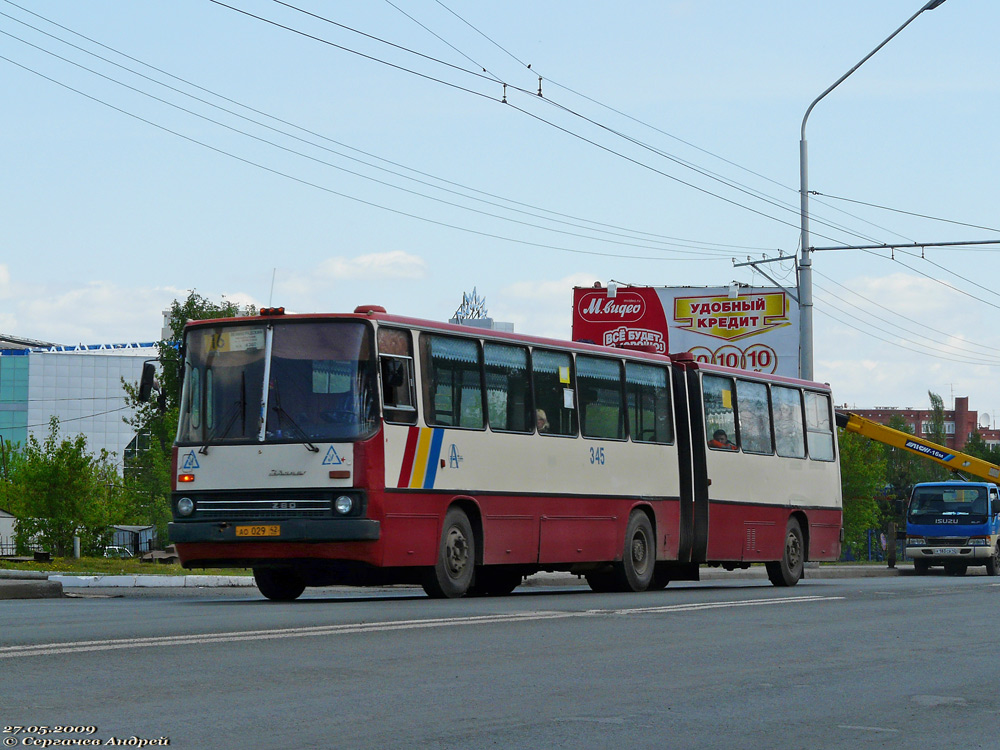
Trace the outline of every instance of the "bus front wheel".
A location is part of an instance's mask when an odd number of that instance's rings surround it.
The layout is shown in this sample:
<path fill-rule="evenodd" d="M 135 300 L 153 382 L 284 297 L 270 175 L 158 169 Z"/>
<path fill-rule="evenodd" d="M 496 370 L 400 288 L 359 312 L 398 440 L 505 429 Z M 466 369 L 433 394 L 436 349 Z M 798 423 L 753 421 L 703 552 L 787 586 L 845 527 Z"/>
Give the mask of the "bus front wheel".
<path fill-rule="evenodd" d="M 802 533 L 798 520 L 790 519 L 786 528 L 786 534 L 783 554 L 780 561 L 764 563 L 768 577 L 773 585 L 782 587 L 793 586 L 801 579 L 804 565 L 804 546 Z"/>
<path fill-rule="evenodd" d="M 452 508 L 446 513 L 441 536 L 437 563 L 425 575 L 422 586 L 430 598 L 455 598 L 463 596 L 469 589 L 473 580 L 475 561 L 475 542 L 471 524 L 465 513 L 457 508 Z"/>
<path fill-rule="evenodd" d="M 914 568 L 914 572 L 918 575 L 926 575 L 929 570 L 929 563 L 927 560 L 919 559 L 915 559 L 913 563 Z"/>
<path fill-rule="evenodd" d="M 253 568 L 255 582 L 260 592 L 268 599 L 275 601 L 294 601 L 304 592 L 305 584 L 301 577 L 290 570 L 271 568 Z"/>

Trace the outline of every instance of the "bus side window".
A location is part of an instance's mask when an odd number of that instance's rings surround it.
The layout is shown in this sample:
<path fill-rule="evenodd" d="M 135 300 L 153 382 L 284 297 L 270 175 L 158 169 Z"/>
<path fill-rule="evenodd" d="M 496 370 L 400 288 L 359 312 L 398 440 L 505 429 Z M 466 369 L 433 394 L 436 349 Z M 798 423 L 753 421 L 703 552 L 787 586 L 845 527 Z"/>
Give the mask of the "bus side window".
<path fill-rule="evenodd" d="M 734 396 L 734 383 L 731 378 L 705 375 L 702 383 L 706 436 L 709 447 L 715 450 L 725 450 L 734 451 L 738 449 L 738 442 L 736 428 Z"/>
<path fill-rule="evenodd" d="M 380 328 L 378 332 L 378 341 L 382 397 L 385 419 L 390 422 L 414 424 L 417 417 L 412 350 L 412 340 L 408 331 L 398 329 Z"/>
<path fill-rule="evenodd" d="M 769 401 L 766 385 L 762 383 L 738 380 L 737 387 L 739 414 L 739 431 L 742 449 L 749 453 L 772 455 L 773 451 Z"/>
<path fill-rule="evenodd" d="M 630 437 L 635 442 L 670 444 L 673 440 L 669 382 L 668 372 L 664 368 L 629 361 L 625 366 L 625 385 Z"/>
<path fill-rule="evenodd" d="M 586 437 L 621 440 L 625 438 L 625 416 L 622 406 L 622 376 L 621 361 L 577 355 L 576 361 L 581 433 Z"/>
<path fill-rule="evenodd" d="M 810 458 L 823 461 L 834 461 L 834 441 L 830 411 L 830 400 L 827 395 L 806 391 L 805 396 L 805 404 L 807 439 Z"/>
<path fill-rule="evenodd" d="M 422 333 L 420 337 L 423 399 L 425 420 L 428 425 L 477 429 L 484 429 L 484 421 L 481 354 L 478 340 Z"/>
<path fill-rule="evenodd" d="M 775 385 L 772 389 L 772 402 L 776 448 L 779 456 L 799 458 L 805 458 L 805 444 L 801 392 L 796 389 Z"/>
<path fill-rule="evenodd" d="M 532 354 L 532 375 L 534 391 L 534 405 L 539 411 L 544 412 L 548 426 L 544 434 L 568 436 L 576 436 L 577 430 L 572 361 L 571 355 L 567 353 L 540 349 L 533 349 Z"/>
<path fill-rule="evenodd" d="M 535 424 L 530 394 L 530 381 L 528 363 L 528 353 L 526 347 L 499 344 L 488 342 L 484 344 L 484 357 L 487 404 L 490 425 L 493 430 L 499 431 L 531 433 Z"/>

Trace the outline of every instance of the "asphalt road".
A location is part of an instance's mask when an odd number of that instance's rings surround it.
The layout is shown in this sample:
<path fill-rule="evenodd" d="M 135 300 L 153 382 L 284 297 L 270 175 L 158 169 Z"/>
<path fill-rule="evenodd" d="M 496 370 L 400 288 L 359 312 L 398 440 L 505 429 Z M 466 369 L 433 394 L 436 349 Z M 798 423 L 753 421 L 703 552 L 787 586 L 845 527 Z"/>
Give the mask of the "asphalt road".
<path fill-rule="evenodd" d="M 0 734 L 9 746 L 28 746 L 37 739 L 165 739 L 178 748 L 550 748 L 722 748 L 997 747 L 989 726 L 998 709 L 993 621 L 1000 589 L 996 578 L 929 576 L 805 581 L 784 591 L 754 579 L 671 585 L 663 592 L 598 595 L 578 586 L 519 589 L 512 597 L 434 601 L 408 589 L 370 591 L 310 590 L 300 601 L 284 604 L 265 601 L 253 589 L 188 591 L 155 595 L 13 600 L 0 604 L 0 722 L 5 727 L 97 727 L 93 734 L 24 732 Z"/>

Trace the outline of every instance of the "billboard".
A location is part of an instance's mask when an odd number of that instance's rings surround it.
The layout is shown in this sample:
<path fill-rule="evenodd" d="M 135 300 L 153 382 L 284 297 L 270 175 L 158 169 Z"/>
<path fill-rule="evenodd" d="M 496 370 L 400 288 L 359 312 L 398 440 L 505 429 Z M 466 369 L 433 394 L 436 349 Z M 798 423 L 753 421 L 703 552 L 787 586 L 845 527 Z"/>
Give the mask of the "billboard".
<path fill-rule="evenodd" d="M 700 361 L 797 378 L 799 337 L 798 305 L 786 291 L 775 287 L 739 287 L 737 296 L 730 297 L 730 287 L 644 287 L 626 286 L 613 289 L 575 287 L 572 339 L 659 353 L 690 352 Z"/>

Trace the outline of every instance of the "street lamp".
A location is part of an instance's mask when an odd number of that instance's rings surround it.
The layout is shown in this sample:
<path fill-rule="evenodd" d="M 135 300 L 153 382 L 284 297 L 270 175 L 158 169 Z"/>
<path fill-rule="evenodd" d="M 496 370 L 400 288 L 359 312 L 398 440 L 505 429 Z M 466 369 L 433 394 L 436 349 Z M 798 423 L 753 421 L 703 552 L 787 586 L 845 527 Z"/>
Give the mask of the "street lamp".
<path fill-rule="evenodd" d="M 800 221 L 801 233 L 800 237 L 801 253 L 798 276 L 800 321 L 799 374 L 802 379 L 813 380 L 813 326 L 812 275 L 810 248 L 808 201 L 807 146 L 805 132 L 807 119 L 817 103 L 839 85 L 923 12 L 934 9 L 943 4 L 946 0 L 930 0 L 895 31 L 815 99 L 808 107 L 802 121 L 800 143 Z"/>

